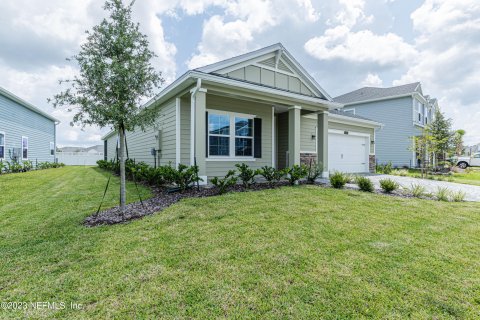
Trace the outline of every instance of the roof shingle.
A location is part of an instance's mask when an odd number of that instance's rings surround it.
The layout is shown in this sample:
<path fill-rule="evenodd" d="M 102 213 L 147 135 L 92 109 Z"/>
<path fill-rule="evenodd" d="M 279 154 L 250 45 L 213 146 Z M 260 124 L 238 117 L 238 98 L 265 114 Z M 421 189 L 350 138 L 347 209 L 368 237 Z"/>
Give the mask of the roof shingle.
<path fill-rule="evenodd" d="M 395 96 L 407 95 L 415 92 L 420 83 L 418 82 L 409 84 L 387 88 L 369 87 L 364 87 L 348 93 L 339 96 L 334 98 L 333 100 L 338 103 L 347 104 L 365 101 L 388 98 Z"/>

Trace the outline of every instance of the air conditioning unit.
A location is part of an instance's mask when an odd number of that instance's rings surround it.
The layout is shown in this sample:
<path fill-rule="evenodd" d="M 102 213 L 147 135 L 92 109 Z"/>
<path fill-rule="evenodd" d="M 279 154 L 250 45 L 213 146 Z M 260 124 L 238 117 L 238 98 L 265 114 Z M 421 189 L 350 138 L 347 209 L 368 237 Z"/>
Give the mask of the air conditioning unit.
<path fill-rule="evenodd" d="M 12 147 L 10 156 L 11 160 L 17 161 L 21 159 L 21 152 L 22 152 L 21 148 L 13 148 Z"/>

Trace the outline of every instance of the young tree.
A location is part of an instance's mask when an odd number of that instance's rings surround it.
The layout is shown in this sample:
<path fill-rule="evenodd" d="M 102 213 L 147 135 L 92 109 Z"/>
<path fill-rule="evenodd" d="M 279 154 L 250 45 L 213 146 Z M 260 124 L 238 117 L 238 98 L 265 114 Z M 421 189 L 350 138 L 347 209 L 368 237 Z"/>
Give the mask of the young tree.
<path fill-rule="evenodd" d="M 435 142 L 429 127 L 425 127 L 427 128 L 422 129 L 422 133 L 420 136 L 416 136 L 412 137 L 414 144 L 413 142 L 414 147 L 413 151 L 417 154 L 420 160 L 421 170 L 421 175 L 423 179 L 425 174 L 430 167 L 431 163 L 430 163 L 433 157 L 435 149 Z"/>
<path fill-rule="evenodd" d="M 455 131 L 452 141 L 454 150 L 456 156 L 461 156 L 463 153 L 464 146 L 463 137 L 466 133 L 466 131 L 462 129 L 459 129 Z"/>
<path fill-rule="evenodd" d="M 443 161 L 447 158 L 449 153 L 451 149 L 452 129 L 451 119 L 446 118 L 444 114 L 439 110 L 435 110 L 435 115 L 434 119 L 429 126 L 429 130 L 433 140 L 433 148 L 435 152 L 437 162 L 441 159 Z"/>
<path fill-rule="evenodd" d="M 144 98 L 152 96 L 154 88 L 158 88 L 164 82 L 161 72 L 156 72 L 149 61 L 156 56 L 149 48 L 147 37 L 139 31 L 139 24 L 133 22 L 131 16 L 134 0 L 128 5 L 124 5 L 121 0 L 107 0 L 103 8 L 109 12 L 109 17 L 105 19 L 91 31 L 87 31 L 87 41 L 82 45 L 79 53 L 71 58 L 79 64 L 79 74 L 72 79 L 60 81 L 68 84 L 69 88 L 53 97 L 53 107 L 67 107 L 69 111 L 76 110 L 71 125 L 78 124 L 82 126 L 93 125 L 112 128 L 119 133 L 120 141 L 119 156 L 121 181 L 120 192 L 120 206 L 123 213 L 125 209 L 126 196 L 125 181 L 125 131 L 131 131 L 139 127 L 143 130 L 154 123 L 157 111 L 154 107 L 141 108 L 141 102 Z"/>

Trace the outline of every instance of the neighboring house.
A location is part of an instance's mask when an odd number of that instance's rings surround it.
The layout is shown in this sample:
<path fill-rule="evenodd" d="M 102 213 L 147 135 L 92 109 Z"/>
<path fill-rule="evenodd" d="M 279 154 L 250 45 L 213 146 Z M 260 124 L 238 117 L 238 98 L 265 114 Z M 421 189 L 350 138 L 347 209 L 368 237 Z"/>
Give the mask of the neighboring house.
<path fill-rule="evenodd" d="M 89 147 L 62 147 L 57 149 L 57 157 L 58 161 L 67 165 L 95 165 L 98 160 L 104 160 L 104 154 L 103 145 L 96 145 Z"/>
<path fill-rule="evenodd" d="M 381 126 L 377 122 L 335 111 L 343 106 L 335 102 L 280 43 L 271 46 L 187 72 L 167 87 L 144 107 L 159 106 L 159 111 L 157 123 L 145 131 L 126 132 L 129 157 L 154 165 L 198 164 L 200 176 L 206 181 L 212 177 L 224 175 L 238 163 L 245 163 L 255 169 L 267 166 L 282 168 L 303 162 L 308 164 L 311 158 L 318 159 L 325 167 L 324 176 L 328 176 L 328 169 L 355 172 L 369 172 L 369 162 L 374 163 L 374 151 L 375 129 Z M 115 159 L 119 136 L 113 131 L 103 137 L 107 159 Z"/>
<path fill-rule="evenodd" d="M 423 127 L 432 121 L 435 111 L 438 106 L 437 99 L 432 99 L 428 96 L 423 95 L 421 84 L 417 82 L 400 86 L 385 88 L 365 87 L 336 97 L 333 101 L 344 104 L 343 110 L 354 115 L 363 116 L 381 123 L 385 126 L 377 132 L 375 148 L 377 163 L 384 164 L 389 162 L 398 167 L 414 167 L 419 165 L 418 155 L 414 151 L 412 137 L 421 135 Z"/>
<path fill-rule="evenodd" d="M 6 90 L 0 87 L 0 160 L 5 161 L 9 161 L 16 160 L 20 162 L 27 160 L 32 161 L 34 165 L 38 162 L 55 162 L 56 134 L 56 125 L 59 121 L 45 112 L 18 97 Z"/>

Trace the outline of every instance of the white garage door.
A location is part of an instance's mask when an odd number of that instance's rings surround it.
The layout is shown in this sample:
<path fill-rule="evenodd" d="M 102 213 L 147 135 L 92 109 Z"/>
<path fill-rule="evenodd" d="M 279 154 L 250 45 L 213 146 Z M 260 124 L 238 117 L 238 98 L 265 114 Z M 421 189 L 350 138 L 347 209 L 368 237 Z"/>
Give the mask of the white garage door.
<path fill-rule="evenodd" d="M 369 150 L 369 137 L 357 136 L 349 134 L 345 134 L 329 133 L 329 144 L 328 157 L 329 171 L 338 171 L 350 173 L 355 173 L 368 172 L 369 170 L 368 160 Z"/>

